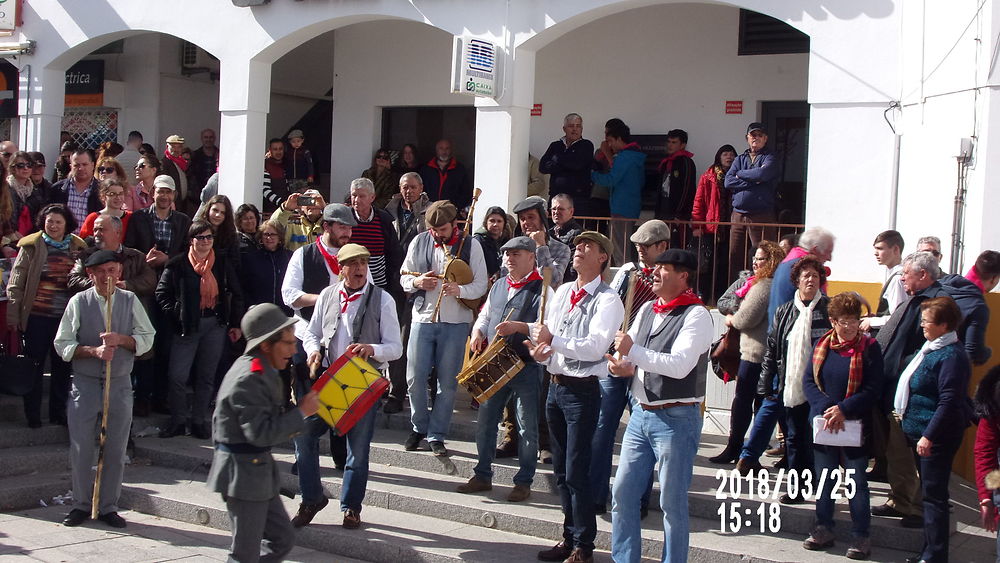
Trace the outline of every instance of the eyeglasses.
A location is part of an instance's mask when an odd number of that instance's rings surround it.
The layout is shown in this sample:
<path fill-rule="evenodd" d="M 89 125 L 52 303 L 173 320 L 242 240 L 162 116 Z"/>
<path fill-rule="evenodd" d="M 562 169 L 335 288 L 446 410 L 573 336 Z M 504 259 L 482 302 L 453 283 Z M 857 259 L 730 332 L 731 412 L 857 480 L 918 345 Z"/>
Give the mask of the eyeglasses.
<path fill-rule="evenodd" d="M 101 173 L 113 173 L 117 170 L 113 167 L 98 167 L 98 172 Z"/>
<path fill-rule="evenodd" d="M 266 232 L 261 233 L 261 238 L 274 238 L 280 236 L 276 233 Z"/>
<path fill-rule="evenodd" d="M 376 160 L 387 160 L 389 159 L 388 155 L 377 155 L 376 158 Z"/>
<path fill-rule="evenodd" d="M 196 235 L 192 237 L 196 240 L 201 241 L 210 241 L 214 239 L 214 235 L 210 234 L 205 234 L 203 235 Z"/>
<path fill-rule="evenodd" d="M 763 258 L 753 257 L 753 262 L 764 262 L 768 259 L 767 258 Z"/>
<path fill-rule="evenodd" d="M 106 193 L 106 197 L 119 197 L 124 196 L 124 191 L 118 191 L 116 192 L 108 192 Z"/>
<path fill-rule="evenodd" d="M 32 165 L 27 163 L 21 162 L 20 162 L 13 165 L 12 166 L 13 168 L 20 169 L 28 169 L 32 168 Z"/>
<path fill-rule="evenodd" d="M 859 318 L 848 318 L 846 319 L 838 319 L 834 321 L 834 324 L 846 328 L 848 328 L 852 326 L 856 326 L 860 325 L 861 319 Z"/>
<path fill-rule="evenodd" d="M 138 170 L 146 168 L 146 164 L 144 163 L 140 163 L 135 166 L 136 171 L 137 170 Z"/>

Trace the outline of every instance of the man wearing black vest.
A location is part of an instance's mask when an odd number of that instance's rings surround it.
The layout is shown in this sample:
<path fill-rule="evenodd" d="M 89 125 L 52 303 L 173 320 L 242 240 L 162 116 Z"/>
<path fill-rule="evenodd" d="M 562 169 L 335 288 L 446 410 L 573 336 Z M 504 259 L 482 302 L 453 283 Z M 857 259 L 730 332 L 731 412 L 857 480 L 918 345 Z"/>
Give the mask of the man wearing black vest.
<path fill-rule="evenodd" d="M 370 253 L 365 247 L 351 243 L 340 248 L 336 258 L 341 267 L 340 281 L 322 290 L 304 336 L 303 344 L 310 364 L 333 365 L 346 351 L 367 360 L 384 373 L 387 363 L 403 354 L 395 303 L 389 293 L 368 281 Z M 369 453 L 378 407 L 373 405 L 346 434 L 348 454 L 340 497 L 344 528 L 357 529 L 360 525 L 360 514 L 366 490 L 369 470 Z M 298 475 L 304 504 L 313 499 L 324 505 L 326 501 L 319 475 L 319 437 L 330 428 L 323 419 L 314 416 L 307 419 L 305 430 L 295 438 Z"/>
<path fill-rule="evenodd" d="M 508 274 L 506 278 L 494 284 L 473 328 L 471 346 L 474 352 L 481 353 L 498 337 L 505 338 L 507 342 L 525 362 L 524 368 L 493 396 L 480 405 L 476 439 L 478 458 L 473 477 L 457 489 L 461 494 L 492 490 L 492 465 L 497 443 L 497 427 L 505 406 L 511 398 L 516 398 L 516 417 L 518 421 L 520 442 L 519 471 L 514 477 L 514 488 L 507 497 L 508 502 L 519 502 L 528 499 L 536 468 L 539 433 L 538 426 L 538 409 L 543 367 L 532 359 L 525 343 L 529 330 L 529 323 L 537 321 L 544 281 L 535 268 L 536 242 L 526 235 L 511 239 L 500 248 Z"/>
<path fill-rule="evenodd" d="M 309 392 L 312 384 L 302 343 L 317 300 L 322 290 L 338 281 L 340 267 L 337 257 L 338 250 L 350 241 L 353 226 L 357 224 L 352 209 L 342 204 L 328 204 L 324 209 L 322 219 L 322 235 L 313 243 L 296 249 L 289 262 L 282 284 L 281 293 L 285 305 L 293 309 L 297 318 L 295 334 L 299 341 L 298 350 L 293 358 L 296 396 L 301 396 Z M 302 503 L 293 522 L 297 528 L 308 524 L 316 513 L 329 503 L 325 497 L 313 499 L 303 497 Z M 336 467 L 342 470 L 346 464 L 346 443 L 343 437 L 335 437 L 331 431 L 331 447 Z"/>
<path fill-rule="evenodd" d="M 646 491 L 648 475 L 658 464 L 664 531 L 662 560 L 676 562 L 687 561 L 689 541 L 688 493 L 702 426 L 701 404 L 705 396 L 708 353 L 714 334 L 712 316 L 690 287 L 698 265 L 695 255 L 685 250 L 669 249 L 655 260 L 653 288 L 658 300 L 645 304 L 627 334 L 618 332 L 615 345 L 621 359 L 608 355 L 608 371 L 619 377 L 630 377 L 635 404 L 623 437 L 619 464 L 613 488 L 612 531 L 612 558 L 620 562 L 638 562 L 642 557 L 639 500 Z"/>
<path fill-rule="evenodd" d="M 456 377 L 460 368 L 474 312 L 458 299 L 479 299 L 487 290 L 487 275 L 483 251 L 477 239 L 465 236 L 457 227 L 457 208 L 448 200 L 432 202 L 424 216 L 429 229 L 417 235 L 410 244 L 401 271 L 401 284 L 404 291 L 416 295 L 413 302 L 411 327 L 407 349 L 407 382 L 410 399 L 412 431 L 404 444 L 406 451 L 415 451 L 425 436 L 434 455 L 448 456 L 444 442 L 449 429 L 457 385 Z M 474 279 L 464 285 L 439 279 L 451 258 L 461 259 L 469 265 Z M 436 369 L 437 391 L 432 408 L 428 409 L 428 378 L 432 369 Z"/>
<path fill-rule="evenodd" d="M 538 559 L 545 561 L 563 561 L 579 563 L 592 561 L 596 531 L 596 519 L 590 474 L 592 455 L 592 439 L 596 431 L 601 402 L 599 378 L 607 376 L 607 364 L 603 359 L 624 319 L 624 308 L 618 296 L 602 278 L 612 254 L 612 243 L 602 234 L 587 230 L 575 238 L 573 264 L 578 276 L 574 283 L 562 284 L 547 305 L 544 324 L 536 323 L 531 326 L 532 356 L 536 361 L 546 362 L 552 379 L 545 406 L 551 441 L 553 468 L 560 494 L 564 516 L 563 539 L 552 548 L 538 553 Z"/>

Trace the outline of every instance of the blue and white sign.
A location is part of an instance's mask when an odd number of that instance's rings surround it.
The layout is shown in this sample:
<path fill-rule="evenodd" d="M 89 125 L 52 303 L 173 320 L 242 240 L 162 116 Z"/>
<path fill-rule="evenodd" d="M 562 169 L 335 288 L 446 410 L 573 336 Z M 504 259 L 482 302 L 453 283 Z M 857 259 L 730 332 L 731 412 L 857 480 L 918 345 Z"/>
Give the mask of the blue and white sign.
<path fill-rule="evenodd" d="M 500 55 L 498 47 L 491 42 L 475 38 L 465 38 L 457 36 L 454 39 L 452 81 L 451 92 L 484 97 L 495 97 L 499 95 L 498 88 L 500 81 Z"/>

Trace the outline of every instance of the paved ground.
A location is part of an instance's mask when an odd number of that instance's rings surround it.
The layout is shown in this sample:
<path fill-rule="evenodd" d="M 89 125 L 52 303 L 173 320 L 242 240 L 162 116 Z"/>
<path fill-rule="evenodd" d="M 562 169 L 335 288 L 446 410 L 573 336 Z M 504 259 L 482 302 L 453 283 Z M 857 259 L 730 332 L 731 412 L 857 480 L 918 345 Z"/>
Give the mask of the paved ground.
<path fill-rule="evenodd" d="M 50 507 L 0 514 L 0 561 L 34 561 L 78 563 L 163 562 L 169 561 L 198 562 L 226 561 L 230 539 L 228 533 L 204 527 L 129 511 L 120 513 L 129 523 L 124 530 L 112 529 L 99 522 L 89 522 L 77 528 L 66 528 L 60 523 L 68 509 L 62 505 Z M 303 562 L 328 563 L 332 560 L 330 554 L 296 547 L 288 561 Z M 338 562 L 352 563 L 358 561 L 336 557 Z"/>

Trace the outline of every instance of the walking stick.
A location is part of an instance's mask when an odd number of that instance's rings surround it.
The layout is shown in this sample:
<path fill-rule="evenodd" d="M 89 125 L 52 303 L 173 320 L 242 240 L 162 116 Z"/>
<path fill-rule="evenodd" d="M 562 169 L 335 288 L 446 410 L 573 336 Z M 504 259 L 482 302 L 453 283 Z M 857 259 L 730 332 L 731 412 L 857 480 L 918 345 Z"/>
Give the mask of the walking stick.
<path fill-rule="evenodd" d="M 103 401 L 103 410 L 99 442 L 99 449 L 97 466 L 93 490 L 91 518 L 97 519 L 99 510 L 100 488 L 103 469 L 110 401 L 111 369 L 111 360 L 106 360 L 105 365 L 105 371 Z M 107 288 L 108 294 L 106 299 L 105 320 L 106 332 L 111 332 L 112 301 L 114 288 L 114 279 L 110 276 L 107 280 Z"/>

